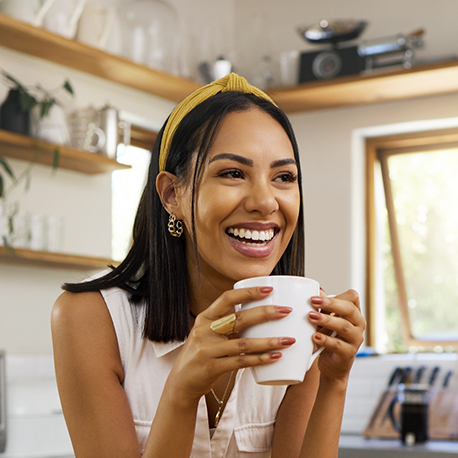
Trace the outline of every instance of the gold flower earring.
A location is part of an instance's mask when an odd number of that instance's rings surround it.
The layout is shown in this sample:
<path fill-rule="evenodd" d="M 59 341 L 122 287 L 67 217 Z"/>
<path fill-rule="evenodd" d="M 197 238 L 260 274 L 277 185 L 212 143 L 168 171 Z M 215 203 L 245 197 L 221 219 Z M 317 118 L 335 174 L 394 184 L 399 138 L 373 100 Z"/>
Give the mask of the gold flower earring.
<path fill-rule="evenodd" d="M 171 235 L 175 237 L 181 237 L 181 236 L 183 232 L 183 226 L 181 221 L 176 219 L 175 215 L 171 214 L 170 213 L 168 224 L 168 230 Z"/>

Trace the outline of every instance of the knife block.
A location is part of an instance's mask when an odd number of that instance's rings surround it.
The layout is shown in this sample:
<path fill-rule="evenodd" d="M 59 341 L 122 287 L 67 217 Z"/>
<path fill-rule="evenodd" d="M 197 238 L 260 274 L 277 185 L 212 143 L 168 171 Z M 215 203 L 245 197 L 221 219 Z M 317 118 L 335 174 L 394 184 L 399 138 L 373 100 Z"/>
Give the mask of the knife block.
<path fill-rule="evenodd" d="M 429 407 L 429 434 L 430 440 L 458 440 L 458 391 L 446 390 L 441 390 L 431 394 L 433 395 Z M 363 436 L 369 438 L 377 438 L 400 439 L 400 434 L 393 427 L 389 415 L 387 414 L 389 406 L 396 393 L 388 393 L 379 409 L 374 413 L 365 430 Z M 395 416 L 399 418 L 400 404 L 398 402 L 394 409 Z"/>

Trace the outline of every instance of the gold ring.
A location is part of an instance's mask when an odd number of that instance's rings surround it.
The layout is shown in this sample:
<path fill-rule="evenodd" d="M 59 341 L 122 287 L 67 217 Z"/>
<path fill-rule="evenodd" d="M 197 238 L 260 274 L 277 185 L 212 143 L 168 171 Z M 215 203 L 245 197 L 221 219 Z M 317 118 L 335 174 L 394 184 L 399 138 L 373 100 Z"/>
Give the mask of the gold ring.
<path fill-rule="evenodd" d="M 232 314 L 221 318 L 212 322 L 210 326 L 211 329 L 215 332 L 219 334 L 228 334 L 234 332 L 236 317 L 235 313 L 232 313 Z"/>

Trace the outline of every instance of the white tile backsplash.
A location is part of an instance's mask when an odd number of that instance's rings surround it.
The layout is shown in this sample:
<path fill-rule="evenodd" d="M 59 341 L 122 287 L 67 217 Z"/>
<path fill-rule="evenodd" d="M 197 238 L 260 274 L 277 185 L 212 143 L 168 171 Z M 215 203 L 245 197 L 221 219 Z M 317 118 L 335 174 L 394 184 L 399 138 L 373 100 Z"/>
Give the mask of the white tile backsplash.
<path fill-rule="evenodd" d="M 356 358 L 350 377 L 342 427 L 342 434 L 361 434 L 366 427 L 381 395 L 387 387 L 389 379 L 394 369 L 399 366 L 404 367 L 410 366 L 414 370 L 424 364 L 427 368 L 421 381 L 426 382 L 432 369 L 435 365 L 440 367 L 435 386 L 440 386 L 447 371 L 452 368 L 454 374 L 450 380 L 449 388 L 458 388 L 458 365 L 457 354 L 441 354 L 391 355 L 360 357 Z"/>

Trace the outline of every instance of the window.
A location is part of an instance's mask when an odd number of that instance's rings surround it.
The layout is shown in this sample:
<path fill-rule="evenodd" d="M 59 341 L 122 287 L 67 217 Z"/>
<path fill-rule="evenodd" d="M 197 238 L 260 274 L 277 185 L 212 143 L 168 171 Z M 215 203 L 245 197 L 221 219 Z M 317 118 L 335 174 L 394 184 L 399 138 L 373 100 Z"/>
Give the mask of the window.
<path fill-rule="evenodd" d="M 131 165 L 131 169 L 118 170 L 112 173 L 112 258 L 118 261 L 122 260 L 126 255 L 131 243 L 133 224 L 138 205 L 146 180 L 148 168 L 151 156 L 150 152 L 156 137 L 155 132 L 133 125 L 132 124 L 130 143 L 129 147 L 123 144 L 118 145 L 117 156 L 117 161 L 124 164 Z"/>
<path fill-rule="evenodd" d="M 427 350 L 446 351 L 458 348 L 458 129 L 368 139 L 366 144 L 367 158 L 367 277 L 369 337 L 370 344 L 383 351 L 418 351 Z"/>

